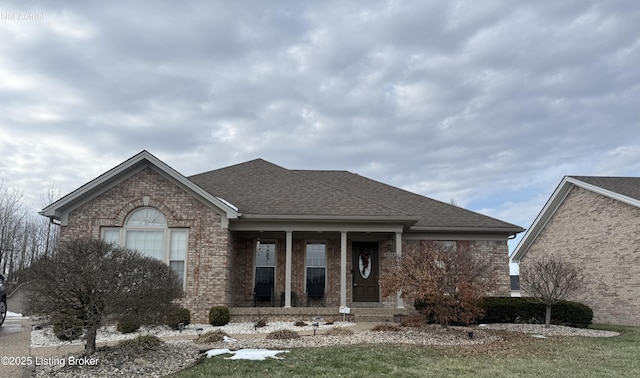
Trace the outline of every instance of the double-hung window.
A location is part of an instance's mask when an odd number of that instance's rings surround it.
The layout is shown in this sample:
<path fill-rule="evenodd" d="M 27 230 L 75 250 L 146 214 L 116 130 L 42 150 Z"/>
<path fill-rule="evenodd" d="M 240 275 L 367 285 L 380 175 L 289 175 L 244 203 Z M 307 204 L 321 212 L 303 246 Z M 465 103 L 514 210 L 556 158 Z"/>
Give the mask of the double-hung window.
<path fill-rule="evenodd" d="M 255 267 L 255 284 L 267 284 L 274 288 L 276 257 L 276 246 L 274 242 L 260 242 L 259 240 L 256 248 Z"/>
<path fill-rule="evenodd" d="M 123 228 L 102 228 L 102 240 L 139 251 L 143 255 L 158 259 L 167 263 L 179 277 L 180 282 L 184 284 L 186 265 L 186 254 L 188 239 L 188 230 L 168 228 L 166 219 L 158 210 L 148 207 L 135 210 L 128 218 Z"/>
<path fill-rule="evenodd" d="M 326 276 L 326 247 L 324 243 L 307 243 L 306 248 L 306 256 L 305 260 L 306 264 L 306 280 L 307 286 L 310 284 L 322 284 L 325 288 Z"/>

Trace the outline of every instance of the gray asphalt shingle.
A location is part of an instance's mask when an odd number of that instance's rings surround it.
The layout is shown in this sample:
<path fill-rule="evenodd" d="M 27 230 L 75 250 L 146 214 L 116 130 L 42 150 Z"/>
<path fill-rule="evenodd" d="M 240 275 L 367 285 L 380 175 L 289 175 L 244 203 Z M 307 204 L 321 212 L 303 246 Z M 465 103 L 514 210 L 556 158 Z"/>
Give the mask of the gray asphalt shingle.
<path fill-rule="evenodd" d="M 573 178 L 592 185 L 635 199 L 640 200 L 640 177 L 628 177 L 584 176 L 568 176 Z"/>
<path fill-rule="evenodd" d="M 293 215 L 307 216 L 402 217 L 420 217 L 414 227 L 494 229 L 503 229 L 507 232 L 523 230 L 518 226 L 404 190 L 346 171 L 290 170 L 260 159 L 254 160 L 188 177 L 193 182 L 215 196 L 221 197 L 239 208 L 240 213 L 254 215 L 284 216 Z"/>

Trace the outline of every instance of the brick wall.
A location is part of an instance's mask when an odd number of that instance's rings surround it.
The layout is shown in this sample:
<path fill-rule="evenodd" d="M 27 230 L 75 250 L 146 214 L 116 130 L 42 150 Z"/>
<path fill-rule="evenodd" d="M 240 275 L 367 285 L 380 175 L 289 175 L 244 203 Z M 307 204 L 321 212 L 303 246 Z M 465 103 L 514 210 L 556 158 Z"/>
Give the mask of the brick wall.
<path fill-rule="evenodd" d="M 118 184 L 98 197 L 71 212 L 67 226 L 60 227 L 60 240 L 64 241 L 79 237 L 100 238 L 101 227 L 122 227 L 129 213 L 144 205 L 143 197 L 149 197 L 148 205 L 161 211 L 167 220 L 169 227 L 189 228 L 188 252 L 186 263 L 186 278 L 185 295 L 181 303 L 192 312 L 192 323 L 208 322 L 208 311 L 211 306 L 221 304 L 230 305 L 229 268 L 228 254 L 229 242 L 228 231 L 221 228 L 221 216 L 209 208 L 149 167 L 142 171 Z"/>
<path fill-rule="evenodd" d="M 589 305 L 594 310 L 594 322 L 631 325 L 640 325 L 640 209 L 578 187 L 574 187 L 527 252 L 521 263 L 523 267 L 529 262 L 548 255 L 560 256 L 576 265 L 583 270 L 585 281 L 583 289 L 572 299 Z"/>

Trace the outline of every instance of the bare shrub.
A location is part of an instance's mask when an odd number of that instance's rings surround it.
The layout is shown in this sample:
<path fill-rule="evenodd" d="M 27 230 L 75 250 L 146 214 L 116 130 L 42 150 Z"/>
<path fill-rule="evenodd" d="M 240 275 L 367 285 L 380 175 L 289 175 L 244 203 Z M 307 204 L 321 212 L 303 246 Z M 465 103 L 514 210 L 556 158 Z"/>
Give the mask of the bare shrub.
<path fill-rule="evenodd" d="M 164 342 L 156 336 L 152 335 L 143 335 L 133 339 L 124 340 L 118 343 L 118 347 L 127 349 L 132 352 L 141 352 L 147 350 L 154 350 L 161 346 Z"/>
<path fill-rule="evenodd" d="M 219 329 L 217 330 L 211 331 L 206 333 L 202 335 L 196 340 L 195 341 L 196 343 L 203 344 L 219 342 L 223 341 L 225 336 L 229 336 L 227 333 Z"/>
<path fill-rule="evenodd" d="M 383 332 L 396 332 L 401 331 L 399 327 L 393 324 L 379 324 L 372 328 L 372 331 Z"/>
<path fill-rule="evenodd" d="M 544 304 L 546 308 L 545 323 L 546 328 L 550 327 L 551 313 L 551 309 L 554 304 L 566 299 L 580 289 L 583 279 L 581 271 L 569 262 L 555 257 L 548 257 L 528 263 L 521 264 L 519 275 L 521 290 L 527 294 L 530 299 Z"/>
<path fill-rule="evenodd" d="M 383 272 L 381 280 L 383 295 L 388 296 L 400 292 L 403 298 L 420 305 L 420 311 L 443 327 L 451 323 L 467 323 L 475 320 L 481 315 L 483 310 L 480 304 L 480 299 L 493 289 L 495 282 L 490 264 L 476 257 L 470 248 L 462 245 L 450 245 L 437 241 L 422 241 L 418 244 L 409 245 L 400 256 L 396 256 L 391 264 Z"/>
<path fill-rule="evenodd" d="M 424 316 L 418 315 L 410 315 L 404 318 L 403 318 L 400 324 L 403 327 L 409 327 L 413 328 L 418 327 L 422 327 L 426 325 L 426 321 Z"/>
<path fill-rule="evenodd" d="M 126 316 L 143 324 L 161 324 L 172 305 L 173 300 L 179 298 L 183 293 L 181 282 L 168 265 L 159 260 L 143 256 L 138 252 L 113 245 L 97 239 L 75 239 L 60 245 L 57 253 L 52 258 L 44 258 L 34 263 L 30 269 L 32 280 L 28 288 L 27 307 L 35 314 L 50 314 L 54 319 L 59 315 L 72 313 L 84 323 L 86 339 L 85 354 L 90 355 L 96 352 L 96 339 L 97 329 L 109 318 Z"/>
<path fill-rule="evenodd" d="M 295 339 L 300 337 L 300 335 L 296 332 L 291 330 L 285 329 L 280 329 L 282 330 L 277 330 L 270 333 L 266 336 L 266 339 Z"/>
<path fill-rule="evenodd" d="M 326 331 L 325 335 L 332 336 L 350 336 L 354 334 L 354 331 L 350 329 L 346 328 L 338 327 L 333 327 Z"/>

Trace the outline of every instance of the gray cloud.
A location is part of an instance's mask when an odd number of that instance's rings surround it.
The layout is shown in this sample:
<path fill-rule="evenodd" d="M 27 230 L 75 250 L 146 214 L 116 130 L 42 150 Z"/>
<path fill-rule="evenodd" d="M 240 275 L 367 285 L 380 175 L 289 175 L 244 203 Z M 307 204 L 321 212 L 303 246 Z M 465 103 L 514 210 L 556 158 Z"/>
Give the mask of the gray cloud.
<path fill-rule="evenodd" d="M 0 25 L 0 175 L 6 184 L 20 186 L 35 200 L 52 179 L 60 182 L 63 191 L 70 191 L 145 148 L 186 175 L 260 157 L 290 168 L 345 169 L 445 201 L 454 198 L 463 206 L 527 227 L 564 174 L 639 175 L 640 139 L 638 132 L 640 113 L 640 8 L 635 1 L 537 1 L 531 4 L 509 1 L 396 2 L 392 1 L 351 2 L 245 1 L 238 2 L 162 1 L 126 3 L 33 1 L 10 1 L 0 7 L 0 14 L 43 14 L 42 21 L 1 20 Z"/>

